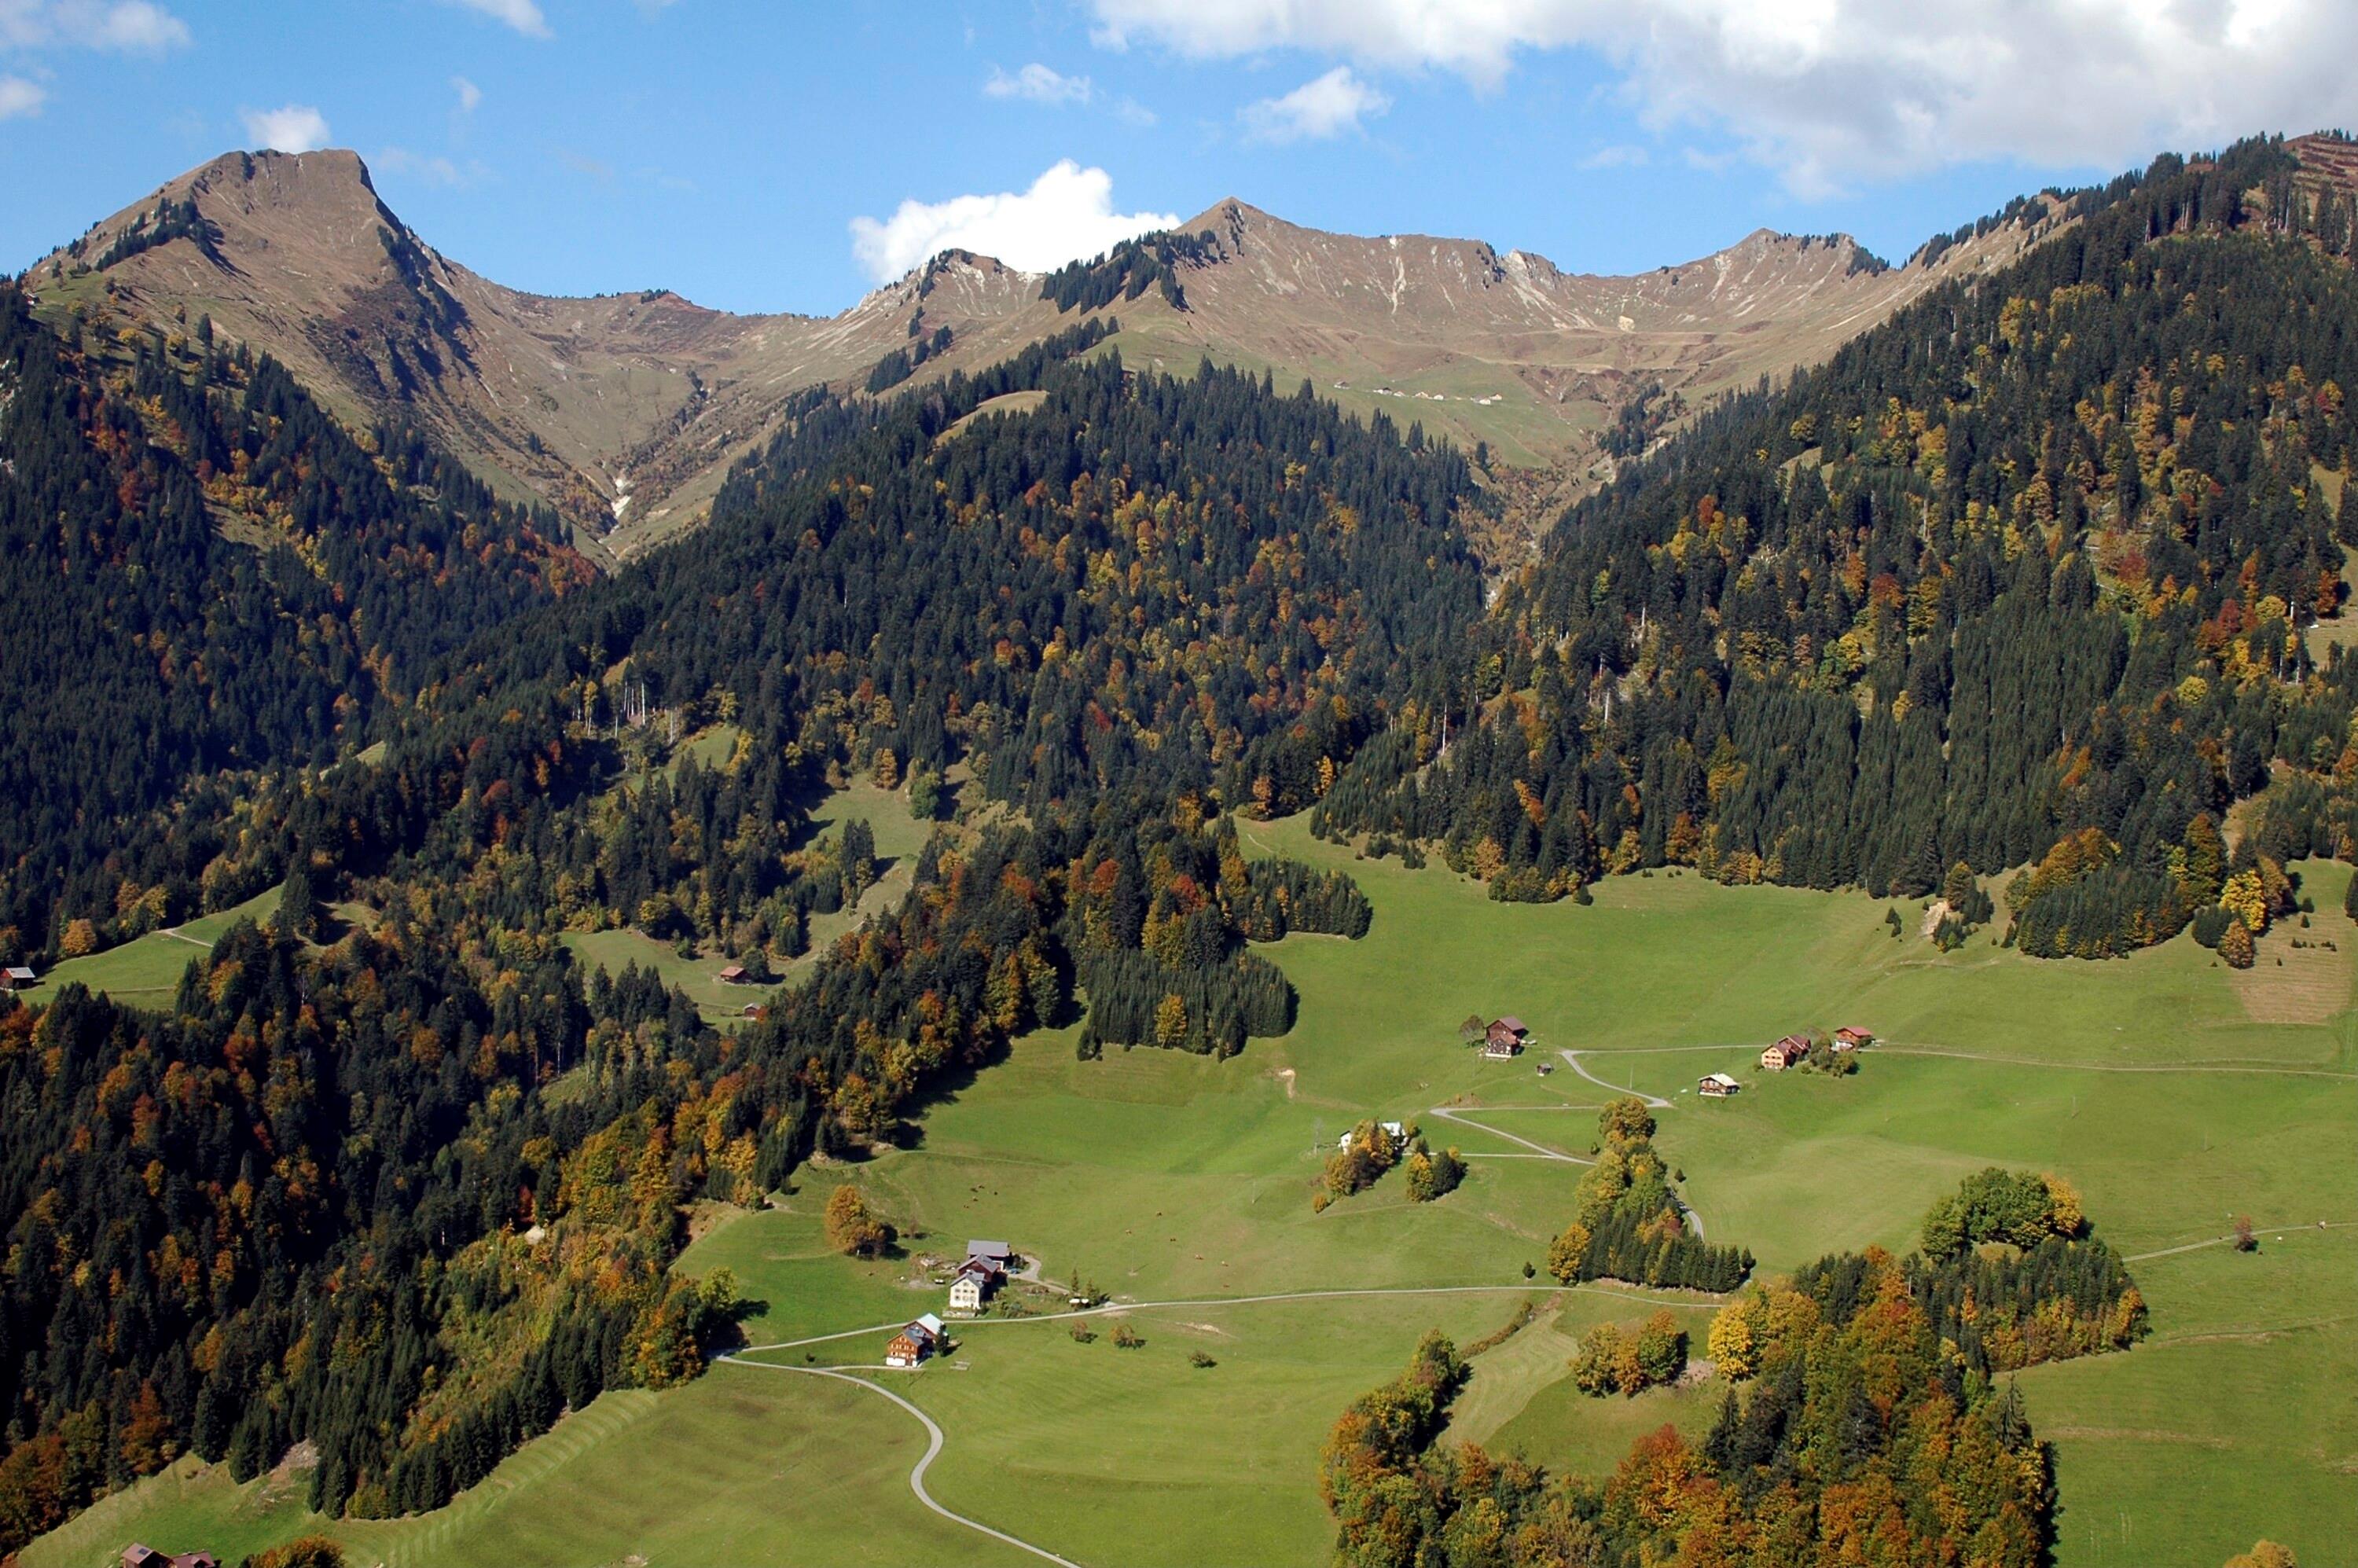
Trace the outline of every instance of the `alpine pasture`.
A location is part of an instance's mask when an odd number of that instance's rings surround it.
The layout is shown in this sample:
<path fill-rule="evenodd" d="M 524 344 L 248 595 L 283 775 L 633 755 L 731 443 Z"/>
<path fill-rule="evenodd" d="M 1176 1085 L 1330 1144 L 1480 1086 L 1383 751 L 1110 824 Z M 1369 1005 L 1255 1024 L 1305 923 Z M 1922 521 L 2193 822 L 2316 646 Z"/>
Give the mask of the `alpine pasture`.
<path fill-rule="evenodd" d="M 1476 1357 L 1454 1430 L 1537 1462 L 1601 1474 L 1646 1430 L 1707 1427 L 1721 1398 L 1714 1382 L 1600 1401 L 1572 1389 L 1565 1362 L 1582 1331 L 1673 1303 L 1701 1357 L 1712 1299 L 1525 1278 L 1564 1217 L 1610 1084 L 1665 1100 L 1655 1141 L 1711 1240 L 1749 1246 L 1768 1275 L 1838 1249 L 1909 1248 L 1927 1206 L 1986 1163 L 2055 1172 L 2078 1186 L 2098 1232 L 2130 1258 L 2154 1330 L 2139 1346 L 2019 1374 L 2036 1429 L 2055 1446 L 2059 1564 L 2216 1563 L 2263 1534 L 2293 1545 L 2307 1568 L 2358 1562 L 2346 1528 L 2358 1415 L 2329 1392 L 2358 1376 L 2348 1277 L 2358 1258 L 2358 1014 L 2350 1004 L 2358 932 L 2341 913 L 2347 867 L 2299 866 L 2317 912 L 2265 937 L 2255 970 L 2234 976 L 2188 938 L 2110 963 L 2032 961 L 1981 932 L 1952 955 L 1888 933 L 1885 901 L 1779 888 L 1720 889 L 1686 873 L 1608 880 L 1589 907 L 1500 905 L 1451 873 L 1355 859 L 1292 822 L 1246 824 L 1247 846 L 1350 868 L 1377 910 L 1364 941 L 1301 935 L 1268 949 L 1301 993 L 1295 1029 L 1225 1062 L 1141 1048 L 1078 1062 L 1071 1029 L 1040 1033 L 933 1100 L 904 1147 L 860 1164 L 805 1167 L 772 1209 L 718 1212 L 676 1266 L 692 1275 L 727 1265 L 751 1303 L 744 1352 L 681 1390 L 606 1394 L 439 1512 L 391 1521 L 317 1520 L 285 1477 L 238 1487 L 189 1462 L 101 1505 L 24 1554 L 27 1568 L 101 1563 L 128 1539 L 202 1539 L 226 1553 L 319 1529 L 385 1563 L 865 1563 L 1043 1560 L 927 1509 L 907 1484 L 928 1434 L 881 1395 L 793 1368 L 843 1368 L 915 1403 L 945 1434 L 922 1482 L 938 1506 L 1076 1563 L 1322 1563 L 1333 1539 L 1314 1483 L 1319 1444 L 1347 1402 L 1395 1370 L 1427 1327 L 1476 1342 L 1532 1300 L 1534 1319 Z M 1114 1299 L 1104 1312 L 954 1324 L 954 1349 L 914 1374 L 877 1368 L 892 1325 L 944 1303 L 914 1260 L 957 1253 L 969 1237 L 1003 1237 L 1059 1286 L 1075 1274 Z M 1368 1117 L 1410 1121 L 1471 1157 L 1465 1185 L 1432 1205 L 1407 1202 L 1399 1173 L 1314 1215 L 1312 1186 L 1337 1136 Z M 1758 1071 L 1760 1045 L 1785 1033 L 1849 1024 L 1882 1037 L 1853 1077 Z M 817 1216 L 845 1181 L 902 1230 L 901 1256 L 858 1261 L 826 1248 Z M 1501 1063 L 1459 1043 L 1461 1020 L 1506 1012 L 1531 1024 L 1532 1048 Z M 1746 1086 L 1725 1101 L 1692 1092 L 1714 1070 Z M 2236 1215 L 2255 1220 L 2257 1250 L 2226 1245 Z"/>

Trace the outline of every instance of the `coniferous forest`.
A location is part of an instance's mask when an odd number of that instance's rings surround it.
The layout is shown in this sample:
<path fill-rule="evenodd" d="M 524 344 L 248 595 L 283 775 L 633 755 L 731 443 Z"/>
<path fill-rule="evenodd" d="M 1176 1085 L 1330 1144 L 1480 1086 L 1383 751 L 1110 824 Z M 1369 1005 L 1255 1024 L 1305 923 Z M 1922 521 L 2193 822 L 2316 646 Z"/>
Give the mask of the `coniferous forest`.
<path fill-rule="evenodd" d="M 2248 840 L 2234 867 L 2204 864 L 2228 805 L 2260 789 L 2276 764 L 2312 775 L 2338 801 L 2357 675 L 2337 649 L 2320 664 L 2302 631 L 2339 610 L 2353 427 L 2342 390 L 2358 373 L 2358 297 L 2347 262 L 2346 198 L 2302 193 L 2280 144 L 2253 141 L 2206 163 L 2163 158 L 2144 177 L 2050 201 L 2056 234 L 1992 276 L 1942 286 L 1788 387 L 1729 400 L 1566 515 L 1539 565 L 1513 579 L 1457 670 L 1447 749 L 1438 712 L 1364 749 L 1318 808 L 1323 829 L 1430 841 L 1502 898 L 1558 898 L 1606 873 L 1683 864 L 1720 880 L 1931 894 L 1956 863 L 1988 874 L 2039 860 L 2078 834 L 2068 871 L 2023 883 L 2011 914 L 2031 951 L 2102 957 L 2169 937 L 2221 894 L 2221 878 L 2277 852 Z M 2335 839 L 2331 827 L 2288 827 L 2303 847 Z"/>
<path fill-rule="evenodd" d="M 1492 504 L 1480 470 L 1452 447 L 1233 369 L 1166 376 L 1125 366 L 1096 317 L 987 370 L 922 380 L 925 336 L 863 388 L 800 394 L 770 444 L 737 464 L 694 537 L 599 577 L 549 514 L 505 503 L 407 429 L 347 429 L 272 361 L 185 333 L 41 319 L 0 287 L 0 961 L 51 964 L 285 887 L 282 915 L 233 927 L 152 1011 L 65 987 L 38 1007 L 0 994 L 0 1555 L 180 1452 L 253 1475 L 308 1441 L 317 1507 L 379 1515 L 435 1507 L 600 1389 L 692 1379 L 730 1327 L 734 1282 L 674 1277 L 688 1200 L 758 1201 L 809 1162 L 901 1141 L 930 1100 L 1034 1027 L 1075 1023 L 1083 1057 L 1139 1046 L 1228 1055 L 1293 1025 L 1294 993 L 1256 946 L 1298 932 L 1364 936 L 1371 906 L 1349 878 L 1241 849 L 1238 821 L 1311 811 L 1314 830 L 1478 876 L 1497 899 L 1560 899 L 1608 874 L 1680 864 L 1718 880 L 1956 896 L 1958 930 L 1989 918 L 2036 957 L 2116 955 L 2192 928 L 2228 961 L 2298 899 L 2288 860 L 2358 853 L 2358 667 L 2304 634 L 2342 610 L 2358 349 L 2353 209 L 2265 140 L 2039 203 L 2043 239 L 2003 269 L 1940 286 L 1813 371 L 1723 402 L 1668 434 L 1640 400 L 1618 480 L 1576 505 L 1491 601 L 1463 523 Z M 1773 1288 L 1805 1303 L 1749 1332 L 1757 1378 L 1702 1445 L 1650 1438 L 1601 1488 L 1433 1443 L 1463 1368 L 1443 1343 L 1338 1425 L 1325 1473 L 1348 1561 L 1469 1562 L 1503 1530 L 1568 1562 L 1636 1561 L 1687 1531 L 1953 1531 L 1981 1563 L 2037 1563 L 2052 1502 L 2042 1450 L 1994 1375 L 2129 1342 L 2143 1311 L 2117 1256 L 2073 1232 L 1975 1233 L 2030 1189 L 1971 1184 L 1920 1256 L 1832 1259 Z M 1558 1279 L 1768 1292 L 1739 1243 L 1693 1236 L 1641 1106 L 1620 1105 L 1549 1261 Z M 942 784 L 956 770 L 965 802 L 910 861 L 907 896 L 811 952 L 811 920 L 856 905 L 881 875 L 871 834 L 818 835 L 812 806 L 849 772 Z M 618 928 L 804 969 L 731 1033 L 644 969 L 583 971 L 561 936 Z M 1164 291 L 1212 241 L 1167 236 L 1051 276 L 1044 297 L 1081 309 Z M 167 243 L 196 219 L 170 209 L 143 232 Z M 687 755 L 676 735 L 719 732 L 725 754 Z M 2001 914 L 1974 880 L 2012 871 Z"/>

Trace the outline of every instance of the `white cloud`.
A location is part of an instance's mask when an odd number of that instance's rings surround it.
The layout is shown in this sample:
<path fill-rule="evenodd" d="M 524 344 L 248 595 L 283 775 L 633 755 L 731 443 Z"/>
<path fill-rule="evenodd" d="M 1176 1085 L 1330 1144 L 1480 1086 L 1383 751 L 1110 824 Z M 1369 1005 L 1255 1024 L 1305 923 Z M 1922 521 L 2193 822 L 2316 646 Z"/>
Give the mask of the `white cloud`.
<path fill-rule="evenodd" d="M 29 48 L 69 46 L 126 51 L 159 51 L 189 44 L 190 33 L 183 21 L 152 0 L 0 0 L 0 47 Z"/>
<path fill-rule="evenodd" d="M 1092 0 L 1098 42 L 1118 48 L 1148 41 L 1195 59 L 1233 59 L 1277 49 L 1303 49 L 1372 68 L 1449 70 L 1482 88 L 1497 84 L 1521 51 L 1583 48 L 1612 64 L 1649 127 L 1693 123 L 1720 131 L 1803 193 L 1974 159 L 2009 157 L 2052 168 L 2118 167 L 2166 146 L 2192 150 L 2260 130 L 2299 131 L 2358 120 L 2358 7 L 2344 0 Z"/>
<path fill-rule="evenodd" d="M 945 249 L 957 248 L 992 256 L 1025 271 L 1046 271 L 1076 258 L 1097 254 L 1123 239 L 1177 224 L 1177 214 L 1148 212 L 1122 213 L 1113 211 L 1110 176 L 1100 168 L 1085 168 L 1066 158 L 1047 168 L 1026 191 L 965 195 L 934 204 L 904 200 L 889 220 L 857 216 L 849 223 L 854 255 L 871 277 L 881 283 L 898 277 Z"/>
<path fill-rule="evenodd" d="M 461 187 L 472 183 L 471 173 L 460 169 L 449 157 L 418 154 L 399 146 L 389 146 L 380 150 L 372 161 L 376 170 L 411 178 L 427 184 L 447 187 Z"/>
<path fill-rule="evenodd" d="M 37 83 L 17 76 L 0 76 L 0 121 L 36 115 L 39 113 L 48 96 L 45 89 Z"/>
<path fill-rule="evenodd" d="M 463 114 L 471 114 L 479 106 L 482 99 L 482 93 L 480 88 L 469 79 L 463 76 L 453 76 L 450 80 L 450 84 L 457 95 L 459 112 Z"/>
<path fill-rule="evenodd" d="M 526 36 L 545 38 L 552 35 L 536 0 L 445 0 L 490 17 Z"/>
<path fill-rule="evenodd" d="M 1283 95 L 1249 104 L 1238 113 L 1251 138 L 1280 143 L 1306 139 L 1325 139 L 1360 129 L 1362 117 L 1384 114 L 1390 106 L 1390 99 L 1355 74 L 1348 66 L 1340 66 Z"/>
<path fill-rule="evenodd" d="M 1579 160 L 1577 167 L 1587 171 L 1617 168 L 1643 167 L 1650 163 L 1650 154 L 1644 146 L 1632 144 L 1616 144 L 1599 147 Z"/>
<path fill-rule="evenodd" d="M 1044 104 L 1088 103 L 1093 94 L 1093 84 L 1087 76 L 1066 76 L 1044 64 L 1032 61 L 1011 75 L 994 66 L 982 89 L 990 97 L 1021 99 Z"/>
<path fill-rule="evenodd" d="M 249 137 L 257 146 L 298 155 L 326 146 L 331 137 L 328 123 L 316 107 L 290 103 L 278 109 L 263 111 L 244 110 L 240 112 Z"/>

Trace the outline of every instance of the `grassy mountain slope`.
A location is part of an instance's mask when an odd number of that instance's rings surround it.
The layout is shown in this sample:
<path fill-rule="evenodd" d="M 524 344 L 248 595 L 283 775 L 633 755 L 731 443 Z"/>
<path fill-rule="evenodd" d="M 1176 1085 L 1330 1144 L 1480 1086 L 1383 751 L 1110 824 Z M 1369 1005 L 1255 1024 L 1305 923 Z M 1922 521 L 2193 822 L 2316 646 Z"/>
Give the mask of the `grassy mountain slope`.
<path fill-rule="evenodd" d="M 708 499 L 724 470 L 796 389 L 855 376 L 907 339 L 910 314 L 921 304 L 960 335 L 1010 315 L 1050 319 L 1022 276 L 986 260 L 953 256 L 834 319 L 725 315 L 657 289 L 572 300 L 509 290 L 438 254 L 384 206 L 355 154 L 228 154 L 159 188 L 32 269 L 27 280 L 48 313 L 102 308 L 153 323 L 211 318 L 217 330 L 277 357 L 342 416 L 364 424 L 393 416 L 419 424 L 509 498 L 543 497 L 593 533 L 627 524 L 626 546 Z M 1001 348 L 1026 333 L 981 331 Z"/>

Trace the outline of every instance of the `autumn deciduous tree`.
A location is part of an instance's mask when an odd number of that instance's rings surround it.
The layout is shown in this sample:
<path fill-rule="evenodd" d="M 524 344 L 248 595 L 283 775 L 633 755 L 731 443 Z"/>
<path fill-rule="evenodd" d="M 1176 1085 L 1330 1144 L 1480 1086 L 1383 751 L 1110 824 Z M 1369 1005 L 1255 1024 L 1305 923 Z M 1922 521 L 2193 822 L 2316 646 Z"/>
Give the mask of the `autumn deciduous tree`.
<path fill-rule="evenodd" d="M 2240 1553 L 2227 1561 L 2223 1568 L 2299 1568 L 2295 1556 L 2290 1549 L 2274 1541 L 2263 1539 L 2257 1541 L 2247 1552 Z"/>
<path fill-rule="evenodd" d="M 2252 933 L 2239 917 L 2230 922 L 2222 935 L 2218 944 L 2219 956 L 2233 968 L 2248 969 L 2254 966 L 2255 954 Z"/>
<path fill-rule="evenodd" d="M 1546 1261 L 1548 1271 L 1562 1283 L 1572 1284 L 1578 1279 L 1581 1263 L 1590 1243 L 1590 1231 L 1576 1221 L 1570 1224 L 1549 1245 Z"/>
<path fill-rule="evenodd" d="M 1656 1130 L 1656 1121 L 1643 1101 L 1632 1095 L 1613 1098 L 1604 1108 L 1599 1117 L 1599 1130 L 1607 1146 L 1620 1148 L 1649 1141 Z"/>
<path fill-rule="evenodd" d="M 1574 1383 L 1581 1391 L 1597 1397 L 1623 1390 L 1620 1368 L 1626 1343 L 1620 1330 L 1613 1324 L 1600 1324 L 1592 1328 L 1583 1338 L 1570 1364 Z M 1634 1394 L 1638 1390 L 1633 1386 L 1625 1391 Z"/>
<path fill-rule="evenodd" d="M 1176 1047 L 1186 1038 L 1188 1020 L 1184 999 L 1174 993 L 1165 995 L 1157 1005 L 1155 1014 L 1155 1040 L 1157 1044 L 1166 1047 Z"/>
<path fill-rule="evenodd" d="M 341 1546 L 332 1540 L 319 1536 L 305 1536 L 244 1558 L 240 1568 L 343 1568 L 345 1559 Z"/>
<path fill-rule="evenodd" d="M 827 1205 L 824 1222 L 825 1235 L 830 1246 L 846 1254 L 872 1258 L 892 1245 L 895 1234 L 892 1226 L 872 1215 L 859 1189 L 847 1184 L 837 1186 Z"/>
<path fill-rule="evenodd" d="M 1734 1382 L 1749 1379 L 1759 1370 L 1760 1354 L 1767 1329 L 1767 1296 L 1756 1287 L 1742 1299 L 1721 1308 L 1714 1316 L 1708 1334 L 1707 1349 L 1714 1372 L 1725 1380 Z"/>
<path fill-rule="evenodd" d="M 78 918 L 70 923 L 59 940 L 59 948 L 61 955 L 68 958 L 84 957 L 97 950 L 98 937 L 92 922 L 86 918 Z"/>
<path fill-rule="evenodd" d="M 2075 1187 L 2067 1180 L 2051 1173 L 2041 1177 L 2048 1190 L 2050 1204 L 2050 1222 L 2056 1234 L 2067 1237 L 2076 1237 L 2086 1229 L 2087 1224 L 2084 1205 Z"/>
<path fill-rule="evenodd" d="M 1636 1338 L 1633 1351 L 1644 1388 L 1674 1382 L 1685 1370 L 1688 1356 L 1688 1336 L 1671 1312 L 1665 1307 L 1647 1319 Z"/>
<path fill-rule="evenodd" d="M 2266 884 L 2260 871 L 2254 867 L 2235 872 L 2227 879 L 2220 896 L 2220 904 L 2238 915 L 2253 934 L 2265 933 L 2268 923 L 2269 910 Z"/>

